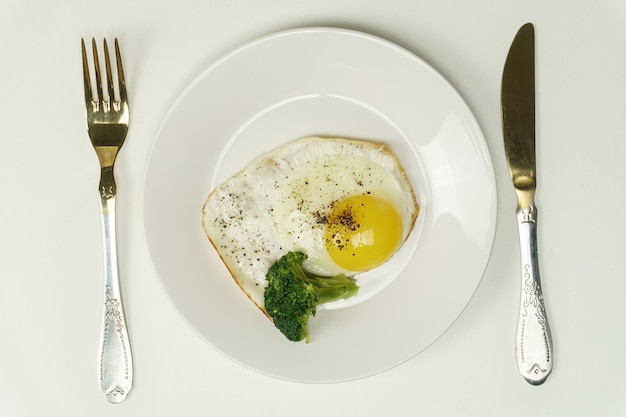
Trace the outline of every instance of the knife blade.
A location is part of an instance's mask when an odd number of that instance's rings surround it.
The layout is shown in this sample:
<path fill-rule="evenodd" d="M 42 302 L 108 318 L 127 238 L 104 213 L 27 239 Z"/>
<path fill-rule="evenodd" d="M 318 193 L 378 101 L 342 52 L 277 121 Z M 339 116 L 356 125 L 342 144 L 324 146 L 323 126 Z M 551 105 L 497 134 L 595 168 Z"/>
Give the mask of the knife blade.
<path fill-rule="evenodd" d="M 540 279 L 537 249 L 537 208 L 534 201 L 536 188 L 535 127 L 535 46 L 534 26 L 530 22 L 520 28 L 513 41 L 506 59 L 502 77 L 501 94 L 501 113 L 505 153 L 511 177 L 518 201 L 516 213 L 521 253 L 521 289 L 520 308 L 516 334 L 516 358 L 520 374 L 532 385 L 541 385 L 551 372 L 553 364 L 553 353 L 552 340 Z"/>

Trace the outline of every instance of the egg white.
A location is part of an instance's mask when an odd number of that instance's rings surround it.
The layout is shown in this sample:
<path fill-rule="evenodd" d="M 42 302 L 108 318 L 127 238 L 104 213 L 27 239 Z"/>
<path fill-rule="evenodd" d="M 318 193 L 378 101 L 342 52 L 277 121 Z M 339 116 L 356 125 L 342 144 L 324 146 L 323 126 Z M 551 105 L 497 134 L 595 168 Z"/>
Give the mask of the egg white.
<path fill-rule="evenodd" d="M 207 235 L 237 283 L 256 305 L 264 311 L 265 276 L 269 267 L 288 251 L 301 250 L 309 257 L 303 266 L 310 271 L 329 276 L 342 272 L 351 275 L 355 274 L 338 266 L 327 252 L 324 240 L 325 218 L 331 211 L 334 204 L 349 196 L 370 194 L 391 204 L 400 215 L 402 222 L 402 241 L 406 240 L 414 224 L 418 209 L 414 193 L 404 171 L 395 157 L 386 146 L 372 142 L 337 138 L 308 137 L 290 143 L 254 161 L 210 193 L 203 208 L 202 221 Z"/>

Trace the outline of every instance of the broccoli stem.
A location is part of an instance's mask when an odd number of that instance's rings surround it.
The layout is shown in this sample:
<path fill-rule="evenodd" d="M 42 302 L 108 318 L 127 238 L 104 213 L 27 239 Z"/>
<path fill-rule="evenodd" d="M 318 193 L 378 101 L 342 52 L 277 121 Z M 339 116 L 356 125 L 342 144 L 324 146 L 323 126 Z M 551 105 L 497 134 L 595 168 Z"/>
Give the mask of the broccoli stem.
<path fill-rule="evenodd" d="M 309 284 L 313 285 L 319 296 L 318 306 L 324 303 L 341 299 L 345 299 L 349 298 L 357 293 L 359 287 L 343 273 L 328 277 L 318 276 L 304 270 L 303 263 L 298 260 L 290 262 L 291 268 L 296 279 Z"/>

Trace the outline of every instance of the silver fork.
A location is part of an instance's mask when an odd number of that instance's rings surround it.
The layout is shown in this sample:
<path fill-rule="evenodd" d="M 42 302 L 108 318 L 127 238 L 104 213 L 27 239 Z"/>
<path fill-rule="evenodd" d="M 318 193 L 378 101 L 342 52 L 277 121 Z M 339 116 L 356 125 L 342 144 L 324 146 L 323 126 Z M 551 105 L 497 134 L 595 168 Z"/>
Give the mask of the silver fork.
<path fill-rule="evenodd" d="M 132 357 L 127 328 L 122 305 L 118 275 L 115 224 L 116 185 L 114 177 L 114 164 L 118 153 L 125 139 L 129 125 L 129 109 L 125 82 L 118 42 L 115 38 L 115 56 L 117 64 L 118 93 L 119 100 L 116 100 L 108 47 L 104 38 L 104 48 L 107 96 L 103 96 L 103 85 L 95 38 L 92 43 L 95 79 L 95 91 L 92 85 L 84 39 L 81 39 L 87 126 L 88 133 L 100 163 L 101 175 L 99 186 L 102 214 L 102 227 L 105 253 L 104 258 L 105 287 L 104 308 L 98 356 L 98 375 L 100 388 L 109 402 L 118 403 L 123 401 L 132 387 L 133 377 Z"/>

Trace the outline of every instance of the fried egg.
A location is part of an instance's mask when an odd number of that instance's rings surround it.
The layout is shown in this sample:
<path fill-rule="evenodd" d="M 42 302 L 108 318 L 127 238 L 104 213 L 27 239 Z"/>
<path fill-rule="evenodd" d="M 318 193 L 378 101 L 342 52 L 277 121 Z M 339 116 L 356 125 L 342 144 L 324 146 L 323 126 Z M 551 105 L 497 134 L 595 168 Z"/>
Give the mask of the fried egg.
<path fill-rule="evenodd" d="M 302 251 L 308 256 L 303 268 L 319 275 L 332 276 L 342 272 L 357 279 L 359 273 L 373 269 L 389 260 L 407 238 L 412 229 L 419 211 L 414 192 L 403 168 L 387 146 L 369 141 L 338 138 L 307 137 L 289 143 L 257 159 L 209 193 L 202 212 L 202 222 L 205 232 L 238 285 L 259 308 L 264 311 L 265 276 L 270 266 L 288 251 Z"/>

